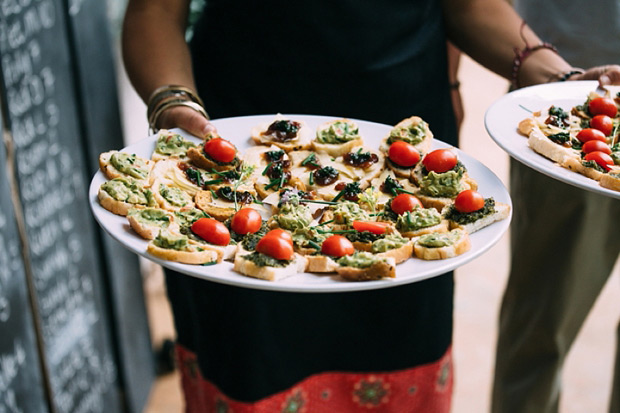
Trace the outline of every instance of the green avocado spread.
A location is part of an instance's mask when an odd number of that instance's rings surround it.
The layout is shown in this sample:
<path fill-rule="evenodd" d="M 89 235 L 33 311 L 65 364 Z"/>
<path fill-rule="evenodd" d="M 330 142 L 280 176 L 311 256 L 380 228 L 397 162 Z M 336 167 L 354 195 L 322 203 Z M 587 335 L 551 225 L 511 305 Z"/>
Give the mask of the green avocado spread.
<path fill-rule="evenodd" d="M 343 201 L 345 202 L 340 202 L 335 205 L 331 206 L 334 216 L 334 223 L 339 224 L 351 224 L 354 220 L 365 221 L 370 221 L 370 216 L 368 212 L 361 208 L 359 204 L 349 201 Z"/>
<path fill-rule="evenodd" d="M 190 141 L 183 138 L 180 134 L 169 133 L 171 134 L 161 135 L 157 140 L 155 148 L 155 152 L 160 154 L 168 156 L 184 156 L 186 152 L 189 148 L 196 147 L 196 145 Z"/>
<path fill-rule="evenodd" d="M 145 189 L 134 180 L 129 178 L 115 178 L 102 184 L 101 189 L 109 194 L 113 198 L 118 201 L 125 202 L 132 204 L 151 206 L 156 206 L 157 204 L 153 197 L 152 191 Z"/>
<path fill-rule="evenodd" d="M 443 173 L 438 173 L 431 171 L 425 176 L 422 179 L 420 185 L 421 191 L 423 194 L 435 197 L 447 197 L 451 198 L 456 196 L 460 192 L 462 191 L 461 179 L 463 175 L 463 170 L 459 168 L 454 169 Z"/>
<path fill-rule="evenodd" d="M 340 266 L 360 268 L 367 268 L 382 260 L 378 257 L 369 252 L 360 251 L 356 251 L 353 255 L 346 255 L 338 259 L 337 261 Z"/>
<path fill-rule="evenodd" d="M 390 250 L 399 248 L 403 246 L 410 240 L 396 233 L 394 233 L 386 236 L 373 242 L 371 248 L 373 253 L 378 253 L 385 252 Z"/>
<path fill-rule="evenodd" d="M 300 204 L 294 205 L 291 203 L 286 203 L 281 206 L 278 214 L 274 215 L 273 218 L 281 228 L 293 231 L 298 228 L 304 228 L 310 225 L 313 219 L 312 214 L 308 206 Z"/>
<path fill-rule="evenodd" d="M 316 139 L 319 143 L 330 144 L 335 144 L 348 142 L 352 140 L 360 138 L 358 127 L 353 122 L 341 120 L 331 123 L 327 128 L 317 131 Z"/>
<path fill-rule="evenodd" d="M 159 208 L 133 208 L 129 210 L 128 215 L 133 217 L 139 222 L 145 225 L 156 225 L 162 228 L 167 228 L 170 223 L 170 217 L 169 212 Z"/>
<path fill-rule="evenodd" d="M 132 177 L 138 179 L 144 179 L 148 176 L 149 168 L 145 160 L 134 154 L 129 154 L 122 152 L 114 152 L 110 158 L 110 164 L 119 171 Z"/>
<path fill-rule="evenodd" d="M 451 231 L 442 233 L 433 233 L 420 236 L 417 241 L 419 245 L 430 248 L 437 248 L 449 246 L 453 245 L 459 241 L 463 235 L 463 231 L 459 229 L 456 229 Z"/>
<path fill-rule="evenodd" d="M 189 245 L 187 236 L 182 235 L 177 235 L 173 234 L 168 231 L 160 231 L 157 237 L 153 240 L 153 244 L 158 247 L 166 249 L 171 249 L 181 251 L 188 250 Z"/>
<path fill-rule="evenodd" d="M 396 224 L 396 227 L 399 231 L 404 232 L 416 231 L 422 228 L 427 228 L 439 224 L 441 221 L 441 214 L 434 208 L 423 208 L 417 207 L 412 211 L 408 211 L 403 214 L 398 216 Z"/>
<path fill-rule="evenodd" d="M 328 234 L 322 234 L 310 227 L 303 228 L 299 228 L 295 229 L 292 235 L 293 241 L 296 246 L 304 248 L 312 248 L 319 249 L 322 243 L 328 236 Z"/>
<path fill-rule="evenodd" d="M 182 228 L 186 227 L 190 227 L 194 222 L 201 218 L 210 217 L 204 212 L 196 208 L 191 208 L 189 209 L 185 209 L 178 211 L 174 212 L 176 222 L 178 222 L 180 227 Z"/>
<path fill-rule="evenodd" d="M 162 185 L 159 190 L 160 195 L 169 203 L 173 206 L 178 207 L 183 207 L 189 204 L 192 200 L 191 196 L 187 193 L 176 187 L 171 187 L 164 185 Z"/>
<path fill-rule="evenodd" d="M 403 127 L 396 127 L 392 129 L 386 143 L 390 144 L 397 140 L 401 140 L 406 142 L 412 145 L 416 145 L 423 141 L 426 136 L 427 124 L 423 121 L 422 121 L 415 125 L 411 125 Z"/>

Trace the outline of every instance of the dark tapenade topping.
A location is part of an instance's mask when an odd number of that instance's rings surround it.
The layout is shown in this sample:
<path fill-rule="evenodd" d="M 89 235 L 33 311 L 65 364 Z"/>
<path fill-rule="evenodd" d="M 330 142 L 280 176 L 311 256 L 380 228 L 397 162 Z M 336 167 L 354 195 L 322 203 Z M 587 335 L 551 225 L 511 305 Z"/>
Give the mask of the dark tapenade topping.
<path fill-rule="evenodd" d="M 549 139 L 554 142 L 560 145 L 567 147 L 571 147 L 571 138 L 568 132 L 561 132 L 559 133 L 553 134 L 548 136 Z"/>
<path fill-rule="evenodd" d="M 545 120 L 545 124 L 556 126 L 561 128 L 565 128 L 569 126 L 568 119 L 569 115 L 561 107 L 551 106 L 548 111 L 549 117 Z"/>
<path fill-rule="evenodd" d="M 339 182 L 335 187 L 336 190 L 340 191 L 340 193 L 334 197 L 333 201 L 338 201 L 341 197 L 349 201 L 356 202 L 359 200 L 358 194 L 362 192 L 358 182 L 354 182 L 346 184 L 343 182 Z"/>
<path fill-rule="evenodd" d="M 287 120 L 276 120 L 271 124 L 263 134 L 264 135 L 269 137 L 273 140 L 280 142 L 284 142 L 292 140 L 296 138 L 301 125 L 299 122 Z"/>
<path fill-rule="evenodd" d="M 370 167 L 379 160 L 378 156 L 375 154 L 370 152 L 366 152 L 362 153 L 361 147 L 357 152 L 352 152 L 348 153 L 343 156 L 343 162 L 346 164 L 351 165 L 355 167 L 366 169 Z"/>
<path fill-rule="evenodd" d="M 229 202 L 235 202 L 235 193 L 231 187 L 227 186 L 221 186 L 216 192 L 218 197 L 223 199 Z M 246 191 L 236 191 L 236 202 L 239 204 L 249 204 L 254 201 L 254 197 L 250 192 Z"/>
<path fill-rule="evenodd" d="M 315 153 L 310 153 L 301 163 L 301 165 L 313 170 L 322 168 L 318 160 Z"/>
<path fill-rule="evenodd" d="M 265 169 L 263 175 L 265 175 L 271 179 L 277 179 L 281 178 L 283 174 L 286 175 L 285 180 L 286 182 L 290 177 L 290 172 L 288 169 L 290 166 L 290 160 L 285 160 L 283 161 L 279 161 L 270 163 Z"/>
<path fill-rule="evenodd" d="M 399 182 L 388 175 L 385 180 L 380 186 L 380 190 L 384 193 L 389 194 L 393 196 L 395 196 L 398 194 L 397 190 L 403 188 L 403 185 Z"/>
<path fill-rule="evenodd" d="M 240 173 L 236 170 L 232 170 L 222 171 L 218 171 L 212 170 L 212 173 L 216 174 L 219 178 L 226 182 L 230 183 L 235 181 L 239 179 L 240 177 Z"/>
<path fill-rule="evenodd" d="M 205 182 L 205 180 L 201 172 L 197 169 L 192 167 L 186 163 L 180 161 L 178 164 L 179 169 L 184 172 L 187 179 L 195 185 L 202 188 Z"/>
<path fill-rule="evenodd" d="M 268 151 L 264 153 L 266 160 L 269 162 L 281 161 L 282 160 L 285 153 L 283 150 L 275 150 L 273 151 Z"/>
<path fill-rule="evenodd" d="M 318 185 L 325 186 L 329 185 L 333 183 L 338 179 L 339 173 L 336 169 L 331 166 L 326 166 L 316 170 L 310 173 L 313 175 L 313 179 Z"/>

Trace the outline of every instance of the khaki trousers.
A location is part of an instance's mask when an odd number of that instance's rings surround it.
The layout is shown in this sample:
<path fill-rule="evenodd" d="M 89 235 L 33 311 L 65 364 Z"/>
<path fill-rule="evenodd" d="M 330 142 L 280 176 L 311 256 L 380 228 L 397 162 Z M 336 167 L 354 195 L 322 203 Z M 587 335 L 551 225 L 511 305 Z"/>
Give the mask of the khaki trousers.
<path fill-rule="evenodd" d="M 500 314 L 494 385 L 492 397 L 492 412 L 538 413 L 557 412 L 561 387 L 561 372 L 564 360 L 578 332 L 609 276 L 620 251 L 620 200 L 609 198 L 556 181 L 511 159 L 511 190 L 514 212 L 511 228 L 511 263 L 509 280 L 504 295 Z M 617 350 L 610 412 L 620 412 L 620 361 Z M 620 327 L 617 340 L 620 340 Z"/>

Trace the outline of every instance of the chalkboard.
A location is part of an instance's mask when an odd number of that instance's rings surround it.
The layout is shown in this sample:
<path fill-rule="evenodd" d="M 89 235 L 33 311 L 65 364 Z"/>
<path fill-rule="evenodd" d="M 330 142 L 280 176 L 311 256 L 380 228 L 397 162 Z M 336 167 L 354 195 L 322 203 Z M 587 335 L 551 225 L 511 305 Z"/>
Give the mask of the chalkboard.
<path fill-rule="evenodd" d="M 93 175 L 97 167 L 99 153 L 124 147 L 116 84 L 116 73 L 110 41 L 109 24 L 106 14 L 106 2 L 98 0 L 74 0 L 69 3 L 68 13 L 70 23 L 69 30 L 78 82 L 78 107 L 82 124 L 82 136 L 87 152 L 89 178 Z M 119 376 L 123 385 L 127 412 L 141 412 L 148 398 L 155 373 L 154 361 L 144 297 L 143 286 L 138 257 L 120 245 L 97 226 L 106 263 L 106 279 L 110 293 L 111 313 L 119 362 Z"/>
<path fill-rule="evenodd" d="M 117 363 L 113 347 L 113 338 L 108 312 L 105 308 L 106 296 L 102 258 L 96 248 L 98 244 L 95 226 L 88 208 L 86 153 L 81 141 L 80 118 L 76 100 L 75 75 L 70 52 L 64 3 L 59 0 L 22 0 L 1 2 L 0 47 L 3 83 L 2 87 L 3 115 L 15 149 L 15 168 L 11 172 L 16 177 L 24 221 L 30 262 L 25 263 L 31 270 L 40 322 L 44 357 L 48 371 L 53 409 L 59 412 L 122 412 Z"/>
<path fill-rule="evenodd" d="M 40 360 L 38 354 L 33 315 L 29 304 L 27 284 L 18 230 L 14 215 L 8 178 L 6 171 L 7 162 L 4 145 L 0 143 L 0 413 L 19 412 L 43 412 L 47 410 Z"/>

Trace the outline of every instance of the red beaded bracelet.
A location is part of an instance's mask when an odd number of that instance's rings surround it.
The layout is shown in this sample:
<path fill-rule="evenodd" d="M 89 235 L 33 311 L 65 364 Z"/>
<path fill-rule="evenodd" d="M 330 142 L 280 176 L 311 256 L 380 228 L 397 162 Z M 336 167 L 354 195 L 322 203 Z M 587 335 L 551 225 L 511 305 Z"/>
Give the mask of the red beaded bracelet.
<path fill-rule="evenodd" d="M 526 24 L 523 20 L 520 29 L 520 33 L 521 37 L 525 43 L 525 49 L 514 48 L 515 56 L 513 60 L 512 71 L 512 90 L 520 88 L 520 86 L 518 78 L 519 72 L 524 60 L 528 57 L 534 52 L 541 49 L 547 49 L 551 50 L 557 54 L 558 52 L 555 46 L 549 43 L 545 42 L 539 44 L 533 47 L 530 47 L 523 33 Z"/>
<path fill-rule="evenodd" d="M 547 49 L 551 50 L 556 53 L 558 53 L 556 47 L 549 43 L 544 42 L 534 47 L 527 46 L 521 50 L 517 48 L 514 49 L 515 53 L 515 57 L 513 61 L 512 72 L 512 88 L 516 89 L 520 88 L 519 80 L 518 77 L 521 66 L 524 60 L 528 57 L 534 52 L 541 49 Z"/>

